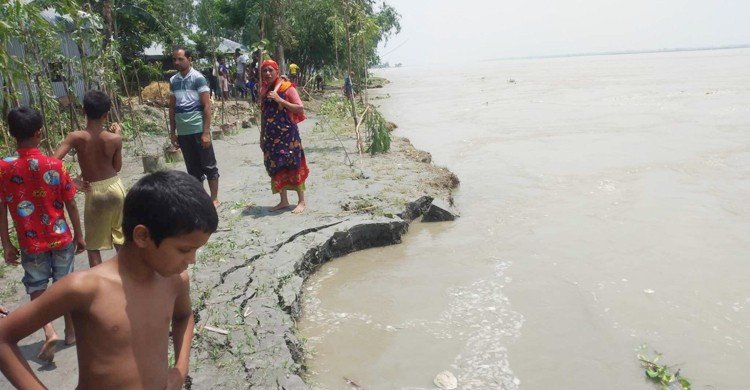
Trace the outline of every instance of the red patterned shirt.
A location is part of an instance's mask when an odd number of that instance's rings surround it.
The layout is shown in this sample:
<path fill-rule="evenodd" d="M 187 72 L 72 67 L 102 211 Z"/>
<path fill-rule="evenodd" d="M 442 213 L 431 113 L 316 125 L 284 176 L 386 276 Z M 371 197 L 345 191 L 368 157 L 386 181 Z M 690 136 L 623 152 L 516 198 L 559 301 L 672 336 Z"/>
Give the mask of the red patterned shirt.
<path fill-rule="evenodd" d="M 0 203 L 7 207 L 15 224 L 20 246 L 26 253 L 40 253 L 59 249 L 71 243 L 72 237 L 64 212 L 64 204 L 74 198 L 76 190 L 61 161 L 44 155 L 38 148 L 18 149 L 18 158 L 10 157 L 0 161 Z"/>

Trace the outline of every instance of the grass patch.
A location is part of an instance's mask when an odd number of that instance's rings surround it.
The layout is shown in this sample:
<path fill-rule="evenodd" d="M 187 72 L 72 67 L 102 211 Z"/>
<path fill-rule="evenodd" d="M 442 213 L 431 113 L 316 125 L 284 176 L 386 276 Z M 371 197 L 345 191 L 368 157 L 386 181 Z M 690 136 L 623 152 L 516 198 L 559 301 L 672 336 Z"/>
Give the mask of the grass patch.
<path fill-rule="evenodd" d="M 0 301 L 5 301 L 9 300 L 17 295 L 20 282 L 16 280 L 10 280 L 3 283 L 3 288 L 0 288 Z"/>

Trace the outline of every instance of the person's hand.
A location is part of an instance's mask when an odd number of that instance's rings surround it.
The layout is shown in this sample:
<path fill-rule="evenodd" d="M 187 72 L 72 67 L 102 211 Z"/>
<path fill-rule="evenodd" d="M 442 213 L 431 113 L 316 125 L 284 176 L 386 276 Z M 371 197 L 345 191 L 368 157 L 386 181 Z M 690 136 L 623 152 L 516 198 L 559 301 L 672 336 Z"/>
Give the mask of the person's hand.
<path fill-rule="evenodd" d="M 272 90 L 267 93 L 267 97 L 277 102 L 277 103 L 281 103 L 282 99 L 281 98 L 275 90 Z"/>
<path fill-rule="evenodd" d="M 18 250 L 15 246 L 11 245 L 10 245 L 6 247 L 3 247 L 4 255 L 5 262 L 10 265 L 16 266 L 16 265 L 20 264 L 19 260 L 19 254 Z"/>
<path fill-rule="evenodd" d="M 184 379 L 180 371 L 176 368 L 171 368 L 168 372 L 167 385 L 165 389 L 168 390 L 181 390 L 184 385 Z"/>
<path fill-rule="evenodd" d="M 121 135 L 122 131 L 122 128 L 120 124 L 115 122 L 111 124 L 108 130 L 113 133 L 119 135 Z"/>
<path fill-rule="evenodd" d="M 206 133 L 202 133 L 201 138 L 201 143 L 203 148 L 206 149 L 210 147 L 211 145 L 211 138 L 210 134 Z"/>
<path fill-rule="evenodd" d="M 174 133 L 170 133 L 170 140 L 172 144 L 172 145 L 175 149 L 179 149 L 178 136 Z"/>
<path fill-rule="evenodd" d="M 74 238 L 75 246 L 75 254 L 79 254 L 83 252 L 86 248 L 86 246 L 84 238 L 80 234 L 76 234 Z"/>
<path fill-rule="evenodd" d="M 72 179 L 72 181 L 78 191 L 83 192 L 88 192 L 91 190 L 90 183 L 79 176 Z"/>

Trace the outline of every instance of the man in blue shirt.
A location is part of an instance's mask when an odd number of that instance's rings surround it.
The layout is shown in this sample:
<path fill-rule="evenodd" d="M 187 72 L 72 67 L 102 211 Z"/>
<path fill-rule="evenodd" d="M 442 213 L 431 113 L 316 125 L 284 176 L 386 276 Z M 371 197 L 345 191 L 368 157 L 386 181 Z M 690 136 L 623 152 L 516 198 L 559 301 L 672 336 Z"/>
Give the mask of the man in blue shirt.
<path fill-rule="evenodd" d="M 169 114 L 170 118 L 170 137 L 174 145 L 179 147 L 182 151 L 188 173 L 200 181 L 207 179 L 212 200 L 215 206 L 219 205 L 218 196 L 218 181 L 219 175 L 210 134 L 211 115 L 210 98 L 210 89 L 204 76 L 192 67 L 192 59 L 190 50 L 180 47 L 173 52 L 174 65 L 178 71 L 170 80 Z"/>

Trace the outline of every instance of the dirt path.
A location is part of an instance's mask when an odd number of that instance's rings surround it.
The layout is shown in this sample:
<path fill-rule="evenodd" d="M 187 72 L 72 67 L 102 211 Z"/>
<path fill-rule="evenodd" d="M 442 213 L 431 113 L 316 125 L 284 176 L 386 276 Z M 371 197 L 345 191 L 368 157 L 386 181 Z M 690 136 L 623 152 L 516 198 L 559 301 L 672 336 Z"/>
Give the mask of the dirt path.
<path fill-rule="evenodd" d="M 199 253 L 199 259 L 191 269 L 193 301 L 197 325 L 192 355 L 189 387 L 198 389 L 221 388 L 307 388 L 297 374 L 302 372 L 301 345 L 294 332 L 294 320 L 299 314 L 299 297 L 303 280 L 321 263 L 356 250 L 399 242 L 409 225 L 396 215 L 404 210 L 405 204 L 427 195 L 448 201 L 450 173 L 424 162 L 428 156 L 417 151 L 405 139 L 394 139 L 391 153 L 374 157 L 365 154 L 360 163 L 352 137 L 336 133 L 326 120 L 310 115 L 300 128 L 311 173 L 307 183 L 307 211 L 299 216 L 289 211 L 271 213 L 269 209 L 279 201 L 270 191 L 270 180 L 265 172 L 259 147 L 257 126 L 240 130 L 238 134 L 214 141 L 220 174 L 220 229 Z M 77 365 L 75 347 L 63 348 L 57 354 L 54 365 L 43 365 L 34 358 L 40 347 L 43 334 L 39 331 L 21 342 L 21 349 L 43 382 L 53 388 L 74 388 L 77 382 Z M 4 306 L 13 310 L 28 300 L 20 283 L 22 272 L 20 268 L 5 268 L 0 280 Z M 143 174 L 140 159 L 126 154 L 122 175 L 125 186 L 129 187 Z M 76 258 L 77 270 L 88 267 L 85 254 Z M 152 147 L 160 145 L 164 139 L 155 137 L 145 142 Z M 228 331 L 226 335 L 205 330 L 206 325 Z M 0 389 L 12 388 L 4 377 L 0 379 Z M 62 335 L 63 323 L 57 319 L 54 326 Z M 184 170 L 184 163 L 174 163 L 169 168 Z M 355 163 L 353 167 L 347 164 L 345 149 Z M 290 194 L 290 203 L 296 203 L 296 194 Z"/>

